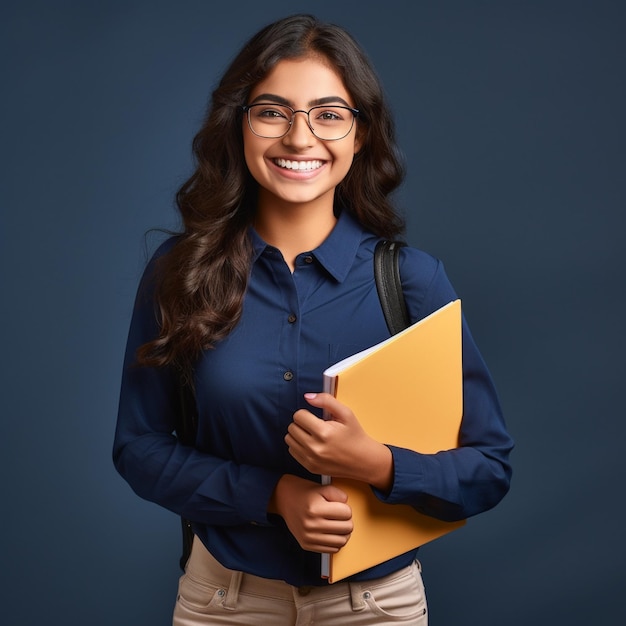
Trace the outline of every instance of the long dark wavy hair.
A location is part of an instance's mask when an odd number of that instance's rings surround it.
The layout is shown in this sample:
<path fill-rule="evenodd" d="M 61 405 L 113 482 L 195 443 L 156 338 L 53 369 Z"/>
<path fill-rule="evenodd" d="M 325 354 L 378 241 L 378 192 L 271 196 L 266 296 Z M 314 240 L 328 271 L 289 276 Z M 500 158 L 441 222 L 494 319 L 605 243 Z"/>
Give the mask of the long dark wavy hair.
<path fill-rule="evenodd" d="M 156 303 L 160 326 L 160 336 L 140 347 L 137 358 L 139 364 L 158 367 L 170 364 L 185 368 L 193 362 L 202 350 L 211 348 L 237 325 L 241 315 L 251 264 L 251 248 L 248 231 L 256 206 L 257 184 L 249 173 L 244 159 L 241 105 L 245 104 L 252 89 L 282 60 L 322 55 L 338 73 L 360 112 L 356 126 L 363 144 L 347 175 L 335 190 L 335 205 L 351 212 L 364 227 L 381 237 L 392 238 L 403 232 L 404 224 L 388 197 L 401 183 L 404 175 L 394 138 L 394 126 L 378 79 L 370 63 L 356 41 L 341 27 L 321 22 L 311 15 L 295 15 L 268 25 L 251 38 L 231 63 L 213 93 L 205 121 L 193 141 L 196 170 L 177 192 L 176 200 L 184 226 L 174 245 L 156 264 Z"/>

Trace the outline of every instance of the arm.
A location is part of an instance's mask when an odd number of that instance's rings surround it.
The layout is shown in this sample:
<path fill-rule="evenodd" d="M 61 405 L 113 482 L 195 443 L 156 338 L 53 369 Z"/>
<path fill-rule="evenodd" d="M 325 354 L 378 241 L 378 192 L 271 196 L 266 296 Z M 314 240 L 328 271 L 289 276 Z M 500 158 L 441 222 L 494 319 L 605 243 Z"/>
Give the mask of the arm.
<path fill-rule="evenodd" d="M 193 521 L 214 525 L 232 525 L 248 523 L 268 524 L 267 506 L 281 474 L 268 469 L 235 463 L 181 444 L 174 434 L 176 412 L 179 411 L 178 388 L 178 377 L 173 368 L 155 368 L 139 367 L 134 363 L 136 349 L 158 333 L 158 323 L 153 298 L 152 272 L 154 259 L 144 273 L 136 300 L 127 344 L 113 453 L 115 466 L 137 494 Z"/>
<path fill-rule="evenodd" d="M 427 455 L 400 448 L 390 447 L 394 460 L 394 476 L 393 487 L 390 493 L 377 495 L 385 502 L 410 504 L 419 511 L 437 518 L 450 521 L 466 518 L 492 508 L 502 499 L 509 489 L 511 469 L 508 459 L 513 443 L 505 428 L 499 403 L 492 381 L 467 328 L 464 323 L 463 340 L 463 394 L 464 410 L 458 449 Z"/>
<path fill-rule="evenodd" d="M 460 431 L 459 448 L 431 455 L 426 455 L 403 449 L 391 447 L 394 461 L 394 478 L 392 490 L 387 494 L 376 494 L 385 502 L 410 504 L 421 512 L 440 519 L 452 521 L 472 516 L 496 506 L 508 491 L 512 472 L 508 457 L 513 447 L 513 441 L 506 429 L 498 397 L 492 379 L 467 325 L 463 319 L 463 418 Z M 401 272 L 404 290 L 411 320 L 421 319 L 457 297 L 440 263 L 411 248 L 404 250 Z"/>
<path fill-rule="evenodd" d="M 423 454 L 374 441 L 363 432 L 349 408 L 318 394 L 319 398 L 308 402 L 327 409 L 333 414 L 333 421 L 319 421 L 308 411 L 296 412 L 286 440 L 291 453 L 309 471 L 368 482 L 381 500 L 390 503 L 409 504 L 421 512 L 443 520 L 462 519 L 493 507 L 508 491 L 511 473 L 508 456 L 513 444 L 505 428 L 497 396 L 490 376 L 464 320 L 463 325 L 463 377 L 464 413 L 458 449 L 432 454 Z M 412 249 L 403 268 L 403 285 L 411 318 L 416 321 L 457 298 L 439 262 Z M 382 450 L 387 450 L 387 458 Z"/>

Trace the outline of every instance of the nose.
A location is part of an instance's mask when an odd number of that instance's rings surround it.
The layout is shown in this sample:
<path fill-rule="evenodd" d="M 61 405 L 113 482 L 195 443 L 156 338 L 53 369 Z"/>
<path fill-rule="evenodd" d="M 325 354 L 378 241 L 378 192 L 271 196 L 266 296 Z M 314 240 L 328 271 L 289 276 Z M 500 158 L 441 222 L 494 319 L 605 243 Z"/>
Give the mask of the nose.
<path fill-rule="evenodd" d="M 303 110 L 298 110 L 294 112 L 291 126 L 287 134 L 283 137 L 283 141 L 288 145 L 295 147 L 306 147 L 312 145 L 316 139 L 308 123 L 308 113 Z"/>

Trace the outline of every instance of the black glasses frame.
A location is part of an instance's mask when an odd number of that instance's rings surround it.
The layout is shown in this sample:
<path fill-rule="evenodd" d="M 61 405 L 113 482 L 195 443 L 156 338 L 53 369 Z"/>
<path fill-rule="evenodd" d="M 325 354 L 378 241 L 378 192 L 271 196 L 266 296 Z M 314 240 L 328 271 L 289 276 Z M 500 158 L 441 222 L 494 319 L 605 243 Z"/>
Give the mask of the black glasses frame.
<path fill-rule="evenodd" d="M 291 106 L 283 104 L 276 104 L 276 105 L 290 110 L 292 114 L 286 131 L 282 134 L 269 136 L 260 134 L 253 129 L 251 119 L 251 110 L 256 107 L 266 106 L 271 106 L 273 103 L 257 103 L 250 105 L 241 105 L 241 109 L 246 113 L 247 117 L 248 126 L 253 134 L 261 138 L 276 139 L 286 136 L 292 128 L 296 113 L 302 113 L 306 114 L 307 120 L 307 125 L 315 137 L 323 141 L 336 141 L 345 138 L 351 131 L 354 126 L 354 122 L 360 112 L 358 109 L 343 105 L 330 105 L 333 108 L 338 108 L 352 112 L 352 122 L 347 132 L 340 137 L 329 139 L 323 138 L 318 135 L 314 129 L 311 122 L 310 115 L 311 111 L 318 109 L 324 109 L 329 107 L 329 105 L 318 105 L 310 108 L 308 111 L 304 110 L 294 110 Z"/>

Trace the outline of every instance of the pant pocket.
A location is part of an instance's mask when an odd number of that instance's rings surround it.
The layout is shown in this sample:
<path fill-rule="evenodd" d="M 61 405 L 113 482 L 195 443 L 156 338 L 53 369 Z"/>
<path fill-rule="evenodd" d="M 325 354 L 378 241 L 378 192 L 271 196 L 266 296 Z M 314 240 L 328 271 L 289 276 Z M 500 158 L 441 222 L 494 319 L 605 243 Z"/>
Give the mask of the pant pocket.
<path fill-rule="evenodd" d="M 394 622 L 408 624 L 427 624 L 427 606 L 423 581 L 416 562 L 395 576 L 377 581 L 373 581 L 368 585 L 362 583 L 363 597 L 370 610 L 375 614 L 385 618 L 386 622 Z"/>
<path fill-rule="evenodd" d="M 211 613 L 216 607 L 221 606 L 226 595 L 226 591 L 224 588 L 205 580 L 198 580 L 188 573 L 181 576 L 179 582 L 177 600 L 177 604 L 193 612 L 205 614 Z"/>

